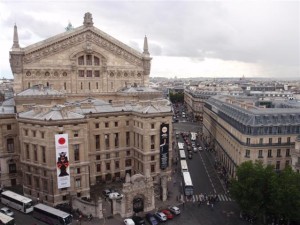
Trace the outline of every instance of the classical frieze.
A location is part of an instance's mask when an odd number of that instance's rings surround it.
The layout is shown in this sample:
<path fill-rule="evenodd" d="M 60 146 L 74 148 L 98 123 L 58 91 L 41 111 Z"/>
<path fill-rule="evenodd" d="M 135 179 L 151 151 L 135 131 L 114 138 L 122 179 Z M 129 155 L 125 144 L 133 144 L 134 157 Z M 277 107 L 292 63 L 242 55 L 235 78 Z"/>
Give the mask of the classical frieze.
<path fill-rule="evenodd" d="M 25 64 L 29 64 L 37 61 L 50 55 L 56 54 L 72 47 L 80 44 L 84 42 L 92 43 L 108 51 L 117 56 L 122 58 L 127 61 L 135 65 L 139 66 L 143 66 L 143 61 L 139 58 L 133 54 L 113 43 L 109 40 L 106 39 L 100 35 L 90 30 L 88 30 L 83 32 L 69 37 L 51 44 L 46 45 L 42 46 L 38 49 L 25 53 L 24 62 Z M 90 44 L 88 47 L 92 50 L 92 46 Z"/>

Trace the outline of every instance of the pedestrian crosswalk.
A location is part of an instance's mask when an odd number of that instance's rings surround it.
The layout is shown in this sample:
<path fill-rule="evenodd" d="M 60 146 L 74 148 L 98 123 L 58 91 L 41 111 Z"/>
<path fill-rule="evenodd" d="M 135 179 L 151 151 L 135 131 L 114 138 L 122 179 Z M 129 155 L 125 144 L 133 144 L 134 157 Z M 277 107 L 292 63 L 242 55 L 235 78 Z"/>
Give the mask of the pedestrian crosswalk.
<path fill-rule="evenodd" d="M 197 202 L 201 201 L 201 195 L 199 194 L 195 194 L 191 196 L 189 196 L 181 195 L 181 200 L 185 202 Z M 235 201 L 232 198 L 225 194 L 218 194 L 217 197 L 218 198 L 217 201 L 221 201 L 225 202 L 228 201 L 226 202 Z"/>

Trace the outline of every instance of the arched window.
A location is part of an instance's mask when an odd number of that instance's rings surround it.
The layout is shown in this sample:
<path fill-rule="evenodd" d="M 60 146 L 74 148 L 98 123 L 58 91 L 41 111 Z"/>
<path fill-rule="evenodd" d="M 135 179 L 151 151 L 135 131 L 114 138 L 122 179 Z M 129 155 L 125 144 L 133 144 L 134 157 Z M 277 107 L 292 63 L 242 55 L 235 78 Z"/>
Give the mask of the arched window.
<path fill-rule="evenodd" d="M 84 65 L 84 56 L 80 56 L 79 58 L 78 56 L 78 65 Z"/>

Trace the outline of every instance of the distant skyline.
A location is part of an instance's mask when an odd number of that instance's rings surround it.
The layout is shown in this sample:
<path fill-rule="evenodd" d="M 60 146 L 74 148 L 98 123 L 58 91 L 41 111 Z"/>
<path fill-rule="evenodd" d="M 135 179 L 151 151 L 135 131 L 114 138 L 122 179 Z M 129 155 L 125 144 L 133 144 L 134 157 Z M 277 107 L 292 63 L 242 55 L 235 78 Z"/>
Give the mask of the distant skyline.
<path fill-rule="evenodd" d="M 191 77 L 210 77 L 214 78 L 229 77 L 261 77 L 277 79 L 295 79 L 300 76 L 300 1 L 167 1 L 125 1 L 106 1 L 86 0 L 76 1 L 66 0 L 62 1 L 52 0 L 22 0 L 0 1 L 0 59 L 0 77 L 13 78 L 9 63 L 9 52 L 13 43 L 13 27 L 16 22 L 18 29 L 20 47 L 25 47 L 63 32 L 70 21 L 74 27 L 82 26 L 84 13 L 88 12 L 92 13 L 94 26 L 142 53 L 143 39 L 147 34 L 152 63 L 151 77 L 163 77 L 174 78 L 175 76 L 184 78 Z"/>

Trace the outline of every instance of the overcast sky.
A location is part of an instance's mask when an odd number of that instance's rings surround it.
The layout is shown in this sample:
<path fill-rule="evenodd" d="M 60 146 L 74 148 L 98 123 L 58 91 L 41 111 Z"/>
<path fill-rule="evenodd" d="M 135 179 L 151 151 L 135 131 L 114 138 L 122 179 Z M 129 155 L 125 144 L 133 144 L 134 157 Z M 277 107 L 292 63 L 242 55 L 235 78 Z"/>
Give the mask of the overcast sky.
<path fill-rule="evenodd" d="M 0 77 L 13 78 L 9 63 L 9 52 L 13 43 L 13 27 L 16 22 L 18 29 L 20 47 L 25 47 L 65 31 L 65 27 L 71 22 L 74 27 L 82 26 L 84 13 L 89 12 L 93 15 L 94 26 L 98 28 L 137 50 L 142 51 L 144 35 L 148 36 L 149 52 L 153 58 L 152 63 L 151 76 L 178 77 L 239 77 L 244 76 L 249 77 L 300 78 L 299 62 L 300 58 L 300 5 L 299 1 L 247 1 L 243 0 L 229 1 L 140 1 L 115 1 L 79 0 L 75 1 L 65 0 L 0 0 Z"/>

